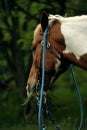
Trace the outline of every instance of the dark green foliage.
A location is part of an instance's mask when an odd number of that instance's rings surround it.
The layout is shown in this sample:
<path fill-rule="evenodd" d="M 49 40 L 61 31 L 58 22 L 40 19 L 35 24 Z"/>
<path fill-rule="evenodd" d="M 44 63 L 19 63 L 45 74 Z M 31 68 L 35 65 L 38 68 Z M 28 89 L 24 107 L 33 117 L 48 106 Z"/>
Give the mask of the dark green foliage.
<path fill-rule="evenodd" d="M 0 124 L 5 123 L 15 123 L 24 118 L 21 118 L 23 114 L 24 113 L 26 108 L 21 107 L 21 104 L 23 104 L 26 96 L 26 91 L 25 89 L 29 72 L 32 62 L 32 58 L 30 48 L 31 50 L 31 45 L 33 37 L 33 33 L 34 29 L 36 26 L 40 21 L 40 16 L 42 11 L 46 11 L 48 13 L 64 15 L 67 13 L 69 17 L 70 16 L 85 14 L 87 14 L 87 0 L 54 0 L 25 0 L 0 0 L 0 105 Z M 66 121 L 69 117 L 78 120 L 77 117 L 79 117 L 79 113 L 78 109 L 79 109 L 77 98 L 74 90 L 73 85 L 69 71 L 68 71 L 60 77 L 55 84 L 55 88 L 52 92 L 48 92 L 49 96 L 51 96 L 52 100 L 50 102 L 52 108 L 52 103 L 56 112 L 52 113 L 58 121 L 62 122 L 62 120 Z M 78 81 L 78 85 L 81 91 L 81 93 L 83 100 L 85 112 L 85 120 L 87 116 L 86 110 L 87 104 L 87 89 L 86 85 L 87 79 L 87 72 L 82 70 L 75 67 L 75 74 Z M 31 122 L 35 121 L 37 124 L 37 115 L 33 116 L 33 117 Z M 32 107 L 36 109 L 36 105 L 31 105 Z M 55 108 L 59 108 L 58 109 L 57 112 Z M 31 115 L 34 114 L 32 110 Z M 75 108 L 76 105 L 76 110 Z"/>

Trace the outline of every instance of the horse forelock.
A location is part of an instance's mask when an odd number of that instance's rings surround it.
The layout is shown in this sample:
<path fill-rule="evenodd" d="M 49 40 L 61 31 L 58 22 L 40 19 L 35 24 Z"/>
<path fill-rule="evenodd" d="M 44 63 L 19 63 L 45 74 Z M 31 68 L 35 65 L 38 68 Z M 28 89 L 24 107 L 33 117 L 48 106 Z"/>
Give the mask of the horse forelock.
<path fill-rule="evenodd" d="M 38 38 L 40 34 L 42 31 L 42 29 L 41 24 L 38 24 L 35 29 L 34 32 L 33 42 L 35 42 Z M 57 22 L 59 21 L 55 19 L 51 19 L 53 20 L 49 20 L 49 26 L 50 28 Z"/>
<path fill-rule="evenodd" d="M 34 31 L 33 43 L 34 42 L 35 42 L 40 34 L 40 33 L 42 29 L 41 28 L 41 24 L 38 24 Z"/>

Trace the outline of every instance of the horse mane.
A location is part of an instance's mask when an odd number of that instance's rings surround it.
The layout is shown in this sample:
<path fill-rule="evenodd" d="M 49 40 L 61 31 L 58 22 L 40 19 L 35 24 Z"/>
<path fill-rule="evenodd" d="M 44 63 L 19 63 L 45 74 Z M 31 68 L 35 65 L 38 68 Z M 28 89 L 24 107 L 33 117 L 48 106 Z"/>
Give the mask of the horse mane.
<path fill-rule="evenodd" d="M 41 24 L 38 24 L 35 30 L 34 29 L 34 34 L 33 41 L 34 43 L 37 39 L 37 38 L 42 30 L 41 29 Z"/>
<path fill-rule="evenodd" d="M 49 21 L 53 22 L 53 21 L 57 20 L 61 23 L 68 22 L 81 22 L 79 21 L 83 22 L 81 21 L 87 22 L 87 15 L 76 16 L 72 17 L 64 17 L 60 15 L 52 15 L 50 14 L 48 18 L 49 20 Z"/>
<path fill-rule="evenodd" d="M 82 22 L 87 22 L 87 15 L 76 16 L 70 17 L 64 17 L 60 15 L 54 15 L 50 14 L 48 17 L 50 27 L 51 27 L 56 23 L 54 22 L 59 22 L 60 24 L 65 23 L 71 23 L 69 24 L 73 23 L 72 24 L 75 22 L 81 23 L 82 25 Z M 33 39 L 34 43 L 36 41 L 38 36 L 39 36 L 40 32 L 42 32 L 41 24 L 38 24 L 35 30 L 34 31 L 34 41 Z"/>

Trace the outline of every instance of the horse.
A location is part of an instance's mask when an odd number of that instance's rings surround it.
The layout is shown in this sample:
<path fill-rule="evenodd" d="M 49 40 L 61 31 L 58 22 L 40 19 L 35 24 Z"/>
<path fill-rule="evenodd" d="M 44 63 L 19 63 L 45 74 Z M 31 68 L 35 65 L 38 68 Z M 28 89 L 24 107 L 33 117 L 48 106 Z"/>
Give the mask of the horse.
<path fill-rule="evenodd" d="M 50 88 L 57 78 L 69 68 L 70 64 L 73 64 L 77 66 L 86 70 L 87 70 L 87 15 L 76 16 L 70 17 L 65 17 L 58 15 L 54 15 L 50 14 L 49 17 L 47 13 L 43 12 L 40 19 L 40 24 L 38 24 L 36 28 L 35 28 L 33 40 L 31 49 L 32 51 L 33 62 L 31 67 L 29 76 L 28 78 L 26 90 L 27 90 L 27 95 L 34 89 L 38 81 L 41 82 L 42 58 L 43 37 L 44 32 L 47 27 L 49 26 L 49 27 L 46 38 L 46 52 L 45 71 L 45 82 L 44 89 L 46 90 Z"/>

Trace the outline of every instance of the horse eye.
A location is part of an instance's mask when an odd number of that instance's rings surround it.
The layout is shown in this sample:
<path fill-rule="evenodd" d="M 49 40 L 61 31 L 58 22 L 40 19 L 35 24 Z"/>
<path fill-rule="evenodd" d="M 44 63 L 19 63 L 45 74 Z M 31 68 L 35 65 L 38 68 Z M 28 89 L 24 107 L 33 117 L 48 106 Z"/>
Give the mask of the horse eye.
<path fill-rule="evenodd" d="M 36 47 L 33 47 L 32 46 L 31 51 L 35 51 L 36 49 Z"/>

